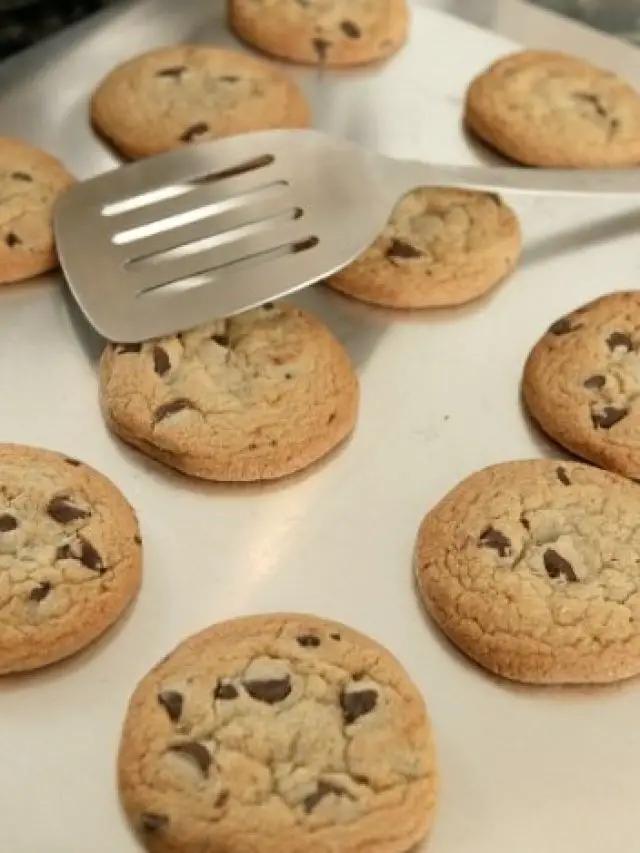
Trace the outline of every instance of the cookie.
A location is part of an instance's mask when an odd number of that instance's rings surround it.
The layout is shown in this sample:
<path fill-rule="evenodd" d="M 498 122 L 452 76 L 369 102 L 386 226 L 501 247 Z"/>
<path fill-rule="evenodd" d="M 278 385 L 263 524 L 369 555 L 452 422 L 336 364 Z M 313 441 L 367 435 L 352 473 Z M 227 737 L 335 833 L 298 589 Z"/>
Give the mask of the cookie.
<path fill-rule="evenodd" d="M 557 320 L 534 347 L 525 365 L 523 380 L 523 397 L 529 412 L 547 434 L 564 447 L 579 456 L 605 468 L 632 478 L 640 479 L 640 291 L 610 293 Z"/>
<path fill-rule="evenodd" d="M 424 519 L 418 536 L 415 567 L 419 589 L 427 609 L 441 629 L 468 656 L 498 676 L 533 684 L 606 683 L 640 674 L 640 489 L 622 477 L 581 463 L 535 460 L 499 464 L 472 475 L 446 496 Z"/>
<path fill-rule="evenodd" d="M 141 578 L 141 540 L 134 512 L 118 489 L 106 477 L 79 461 L 43 449 L 2 443 L 0 447 L 0 675 L 30 670 L 47 665 L 71 655 L 89 644 L 114 623 L 137 594 Z"/>
<path fill-rule="evenodd" d="M 446 188 L 422 188 L 409 193 L 396 207 L 383 233 L 360 258 L 327 281 L 332 288 L 363 301 L 394 308 L 423 308 L 457 305 L 473 300 L 497 285 L 513 270 L 521 251 L 521 236 L 519 222 L 514 212 L 497 195 Z"/>
<path fill-rule="evenodd" d="M 287 305 L 267 305 L 228 319 L 205 324 L 189 332 L 140 345 L 108 345 L 101 360 L 101 396 L 106 419 L 116 433 L 127 442 L 168 465 L 193 476 L 220 481 L 252 481 L 282 477 L 309 466 L 343 441 L 355 427 L 359 395 L 358 382 L 346 352 L 324 325 L 301 310 Z"/>
<path fill-rule="evenodd" d="M 406 0 L 279 0 L 229 0 L 229 21 L 236 34 L 250 45 L 276 57 L 301 64 L 341 67 L 367 64 L 387 59 L 402 46 L 407 36 L 409 16 Z"/>
<path fill-rule="evenodd" d="M 22 141 L 6 137 L 0 137 L 0 284 L 21 281 L 56 268 L 58 263 L 54 245 L 52 225 L 52 211 L 54 203 L 61 192 L 73 183 L 74 179 L 61 163 L 50 155 Z"/>
<path fill-rule="evenodd" d="M 484 141 L 507 157 L 526 165 L 553 167 L 623 167 L 640 164 L 640 96 L 630 85 L 615 75 L 597 68 L 582 60 L 559 53 L 538 51 L 523 51 L 500 59 L 474 80 L 468 89 L 465 111 L 466 125 Z"/>
<path fill-rule="evenodd" d="M 198 853 L 215 850 L 242 853 L 404 853 L 425 835 L 432 821 L 436 796 L 436 765 L 430 722 L 421 696 L 398 661 L 383 646 L 343 625 L 308 615 L 274 614 L 236 619 L 215 625 L 182 643 L 140 682 L 129 705 L 119 752 L 119 785 L 124 808 L 147 848 L 154 853 Z"/>
<path fill-rule="evenodd" d="M 202 141 L 267 129 L 308 127 L 311 111 L 296 84 L 277 68 L 244 54 L 201 45 L 186 45 L 155 50 L 132 59 L 114 69 L 100 84 L 91 99 L 91 115 L 94 126 L 123 155 L 132 159 L 153 155 Z"/>

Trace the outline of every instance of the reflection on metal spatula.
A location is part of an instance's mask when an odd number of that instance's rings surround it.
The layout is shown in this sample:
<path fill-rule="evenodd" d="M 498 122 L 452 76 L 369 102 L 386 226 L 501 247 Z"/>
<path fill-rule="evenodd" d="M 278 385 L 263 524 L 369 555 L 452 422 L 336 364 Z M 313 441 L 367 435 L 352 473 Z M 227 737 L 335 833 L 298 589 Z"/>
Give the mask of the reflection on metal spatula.
<path fill-rule="evenodd" d="M 93 326 L 110 341 L 133 342 L 174 333 L 217 317 L 229 316 L 312 284 L 350 263 L 377 238 L 399 198 L 417 186 L 449 186 L 529 193 L 640 195 L 640 170 L 576 171 L 444 166 L 393 160 L 315 131 L 270 131 L 205 143 L 131 164 L 71 187 L 60 199 L 54 212 L 54 230 L 61 264 L 75 298 Z"/>

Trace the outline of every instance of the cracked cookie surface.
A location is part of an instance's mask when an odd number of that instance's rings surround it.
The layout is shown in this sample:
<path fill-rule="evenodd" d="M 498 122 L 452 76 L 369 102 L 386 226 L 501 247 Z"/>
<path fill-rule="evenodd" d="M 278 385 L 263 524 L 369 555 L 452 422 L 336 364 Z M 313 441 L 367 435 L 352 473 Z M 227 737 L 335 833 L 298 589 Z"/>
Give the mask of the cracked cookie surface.
<path fill-rule="evenodd" d="M 229 17 L 232 27 L 243 40 L 265 52 L 283 59 L 303 64 L 335 67 L 366 64 L 386 59 L 398 50 L 406 40 L 409 16 L 406 0 L 229 0 Z"/>
<path fill-rule="evenodd" d="M 497 61 L 471 83 L 467 93 L 465 119 L 469 128 L 490 145 L 511 159 L 527 165 L 554 167 L 623 167 L 640 164 L 640 95 L 618 76 L 595 67 L 582 60 L 559 53 L 536 51 L 522 51 Z"/>
<path fill-rule="evenodd" d="M 555 322 L 532 350 L 525 366 L 522 386 L 524 401 L 530 413 L 548 435 L 571 452 L 603 467 L 632 478 L 640 479 L 640 291 L 610 293 L 582 307 Z"/>
<path fill-rule="evenodd" d="M 359 399 L 358 381 L 345 350 L 322 323 L 300 309 L 282 303 L 267 305 L 226 320 L 216 321 L 175 336 L 139 345 L 108 345 L 101 361 L 101 392 L 104 416 L 118 435 L 147 454 L 187 474 L 220 481 L 252 481 L 285 476 L 310 465 L 342 442 L 354 429 Z"/>
<path fill-rule="evenodd" d="M 640 489 L 625 478 L 584 464 L 549 460 L 508 462 L 476 472 L 451 491 L 424 519 L 418 537 L 415 560 L 416 581 L 427 610 L 453 642 L 470 657 L 497 675 L 518 681 L 542 684 L 611 682 L 640 674 Z"/>
<path fill-rule="evenodd" d="M 0 674 L 30 670 L 52 663 L 75 653 L 98 637 L 119 617 L 138 591 L 141 574 L 141 540 L 134 512 L 118 489 L 106 478 L 82 462 L 39 448 L 0 444 Z"/>
<path fill-rule="evenodd" d="M 479 297 L 498 284 L 513 270 L 521 251 L 521 234 L 518 220 L 512 209 L 497 196 L 491 194 L 444 188 L 422 188 L 407 194 L 395 208 L 383 233 L 359 259 L 329 279 L 328 284 L 334 289 L 367 302 L 395 308 L 424 308 L 462 304 Z"/>
<path fill-rule="evenodd" d="M 55 200 L 61 192 L 73 183 L 74 179 L 61 162 L 50 155 L 20 140 L 0 136 L 0 284 L 21 281 L 56 268 L 58 263 L 54 245 L 52 222 L 52 211 Z"/>
<path fill-rule="evenodd" d="M 309 107 L 295 83 L 277 68 L 245 54 L 202 45 L 186 45 L 155 50 L 134 58 L 114 69 L 99 85 L 91 99 L 91 116 L 96 129 L 126 157 L 134 159 L 156 154 L 207 140 L 267 129 L 308 127 L 310 119 Z"/>
<path fill-rule="evenodd" d="M 119 784 L 124 808 L 147 848 L 156 853 L 200 853 L 205 850 L 244 853 L 356 853 L 366 850 L 387 853 L 406 851 L 425 835 L 432 820 L 436 795 L 436 766 L 430 724 L 422 698 L 394 656 L 373 641 L 343 625 L 308 615 L 275 614 L 234 619 L 214 626 L 186 640 L 144 678 L 133 695 L 125 721 L 119 756 Z"/>

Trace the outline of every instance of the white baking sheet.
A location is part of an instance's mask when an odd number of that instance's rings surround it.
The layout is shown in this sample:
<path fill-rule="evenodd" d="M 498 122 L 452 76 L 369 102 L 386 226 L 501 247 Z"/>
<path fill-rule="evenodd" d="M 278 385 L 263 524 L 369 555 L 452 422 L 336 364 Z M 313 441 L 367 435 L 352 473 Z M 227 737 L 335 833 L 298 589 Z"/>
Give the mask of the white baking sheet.
<path fill-rule="evenodd" d="M 640 259 L 640 210 L 630 203 L 510 199 L 522 216 L 527 248 L 518 273 L 488 299 L 458 310 L 399 315 L 352 303 L 316 287 L 299 300 L 325 318 L 351 352 L 362 381 L 362 410 L 356 434 L 344 451 L 309 473 L 272 486 L 232 488 L 192 483 L 147 461 L 108 435 L 97 407 L 96 363 L 101 343 L 68 306 L 56 277 L 0 292 L 0 439 L 49 446 L 85 459 L 112 477 L 138 509 L 145 541 L 145 577 L 141 597 L 127 619 L 92 649 L 65 664 L 26 677 L 0 679 L 0 850 L 12 853 L 133 853 L 138 848 L 118 808 L 114 767 L 121 722 L 130 692 L 149 667 L 185 636 L 217 620 L 249 612 L 289 609 L 314 612 L 347 622 L 381 640 L 400 658 L 427 697 L 437 733 L 442 780 L 439 816 L 428 846 L 429 853 L 635 853 L 640 842 L 637 784 L 640 777 L 640 740 L 635 734 L 640 688 L 637 682 L 606 690 L 534 690 L 495 681 L 454 652 L 422 615 L 412 588 L 410 563 L 414 537 L 422 514 L 456 482 L 477 468 L 500 460 L 548 454 L 549 444 L 529 427 L 519 405 L 519 378 L 527 351 L 545 327 L 561 313 L 607 290 L 636 286 Z M 413 1 L 413 34 L 405 50 L 383 69 L 320 76 L 316 71 L 294 71 L 313 103 L 317 125 L 390 154 L 444 162 L 473 163 L 486 156 L 460 130 L 461 99 L 468 79 L 515 43 L 430 8 L 436 5 L 470 13 L 473 4 Z M 0 132 L 23 135 L 63 157 L 80 176 L 102 171 L 116 162 L 88 129 L 86 99 L 93 84 L 118 61 L 155 45 L 189 39 L 234 43 L 222 26 L 222 6 L 193 0 L 149 0 L 111 13 L 10 66 L 0 74 Z M 640 84 L 640 63 L 633 49 L 513 2 L 475 3 L 475 18 L 541 45 L 559 46 L 609 62 Z"/>

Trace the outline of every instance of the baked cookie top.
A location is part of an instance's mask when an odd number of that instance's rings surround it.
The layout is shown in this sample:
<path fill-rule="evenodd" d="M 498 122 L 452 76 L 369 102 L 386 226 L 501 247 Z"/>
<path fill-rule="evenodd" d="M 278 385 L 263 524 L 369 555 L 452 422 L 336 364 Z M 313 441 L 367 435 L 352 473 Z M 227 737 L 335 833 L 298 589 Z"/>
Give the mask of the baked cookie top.
<path fill-rule="evenodd" d="M 632 478 L 640 478 L 640 291 L 611 293 L 588 304 L 555 322 L 532 350 L 524 369 L 523 392 L 527 407 L 534 418 L 550 436 L 572 452 L 601 466 Z"/>
<path fill-rule="evenodd" d="M 276 614 L 237 619 L 217 625 L 185 641 L 143 679 L 132 698 L 124 726 L 119 758 L 119 778 L 123 805 L 149 850 L 194 853 L 205 849 L 294 853 L 347 853 L 371 849 L 383 853 L 406 851 L 424 835 L 430 823 L 435 802 L 436 772 L 430 725 L 423 700 L 399 663 L 381 646 L 341 624 L 306 615 Z"/>
<path fill-rule="evenodd" d="M 208 323 L 185 333 L 141 345 L 108 345 L 101 362 L 101 394 L 107 419 L 121 437 L 170 465 L 191 474 L 217 480 L 257 480 L 278 477 L 300 469 L 326 454 L 350 433 L 355 423 L 359 396 L 358 381 L 345 350 L 323 324 L 305 312 L 288 304 L 269 304 L 229 319 Z"/>
<path fill-rule="evenodd" d="M 640 673 L 640 528 L 637 521 L 640 510 L 640 489 L 622 477 L 580 463 L 546 460 L 501 463 L 472 475 L 451 491 L 424 519 L 418 536 L 415 567 L 419 589 L 427 609 L 447 635 L 469 656 L 494 673 L 510 679 L 533 683 L 571 683 L 610 682 Z"/>
<path fill-rule="evenodd" d="M 137 593 L 141 575 L 141 542 L 135 514 L 118 489 L 102 475 L 79 461 L 42 449 L 9 444 L 0 445 L 0 673 L 18 672 L 46 665 L 72 654 L 87 645 L 111 625 Z"/>
<path fill-rule="evenodd" d="M 277 68 L 246 54 L 203 45 L 183 45 L 154 50 L 134 58 L 115 68 L 99 85 L 91 99 L 91 115 L 95 126 L 125 157 L 134 158 L 148 156 L 202 141 L 267 129 L 307 127 L 310 119 L 309 107 L 297 85 Z"/>
<path fill-rule="evenodd" d="M 481 295 L 499 283 L 514 267 L 521 250 L 521 235 L 518 219 L 510 207 L 496 195 L 455 189 L 434 187 L 417 189 L 404 197 L 395 208 L 384 231 L 371 247 L 356 261 L 329 279 L 329 283 L 333 288 L 368 302 L 399 308 L 421 308 L 461 304 Z"/>
<path fill-rule="evenodd" d="M 57 266 L 52 227 L 52 209 L 57 196 L 75 180 L 58 159 L 23 141 L 6 137 L 0 137 L 0 284 L 20 281 L 50 270 Z"/>
<path fill-rule="evenodd" d="M 614 74 L 595 67 L 583 60 L 559 53 L 539 51 L 522 51 L 497 61 L 471 83 L 467 94 L 465 116 L 468 126 L 485 141 L 510 158 L 523 164 L 554 167 L 622 167 L 640 164 L 640 96 L 630 85 Z"/>
<path fill-rule="evenodd" d="M 360 65 L 385 59 L 398 50 L 405 41 L 409 23 L 409 15 L 406 0 L 229 0 L 229 15 L 231 24 L 238 35 L 253 46 L 277 57 L 304 64 L 334 66 Z"/>

